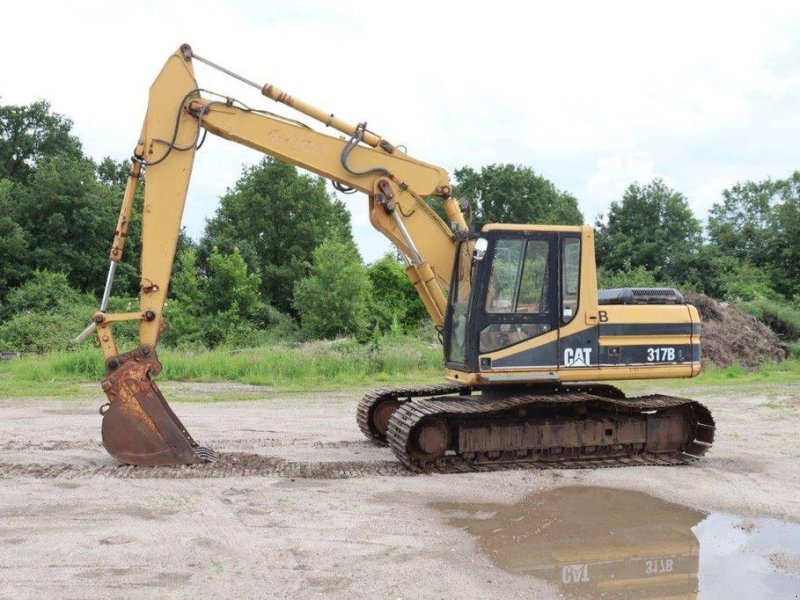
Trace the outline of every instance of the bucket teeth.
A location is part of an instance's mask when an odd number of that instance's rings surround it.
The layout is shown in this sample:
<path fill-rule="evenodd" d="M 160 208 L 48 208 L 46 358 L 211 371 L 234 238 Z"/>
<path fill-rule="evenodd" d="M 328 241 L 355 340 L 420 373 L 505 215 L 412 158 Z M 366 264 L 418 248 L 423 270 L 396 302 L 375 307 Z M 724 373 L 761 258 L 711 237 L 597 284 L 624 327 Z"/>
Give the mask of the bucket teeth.
<path fill-rule="evenodd" d="M 205 462 L 218 462 L 218 456 L 212 449 L 204 447 L 198 447 L 194 448 L 195 457 L 196 456 Z"/>

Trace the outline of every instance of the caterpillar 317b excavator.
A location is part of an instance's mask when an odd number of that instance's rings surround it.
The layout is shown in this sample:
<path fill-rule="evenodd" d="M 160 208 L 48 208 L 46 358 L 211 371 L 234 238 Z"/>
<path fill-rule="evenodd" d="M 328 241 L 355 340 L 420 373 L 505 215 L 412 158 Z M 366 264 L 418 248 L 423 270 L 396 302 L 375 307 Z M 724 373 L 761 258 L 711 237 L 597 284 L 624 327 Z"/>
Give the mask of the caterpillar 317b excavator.
<path fill-rule="evenodd" d="M 390 446 L 401 462 L 413 470 L 448 472 L 525 466 L 532 467 L 577 467 L 684 463 L 703 455 L 713 442 L 714 423 L 708 410 L 696 401 L 660 395 L 631 398 L 602 381 L 693 377 L 700 372 L 699 312 L 672 289 L 597 290 L 593 234 L 591 227 L 496 224 L 469 227 L 444 169 L 413 158 L 360 123 L 354 126 L 269 84 L 260 86 L 197 55 L 184 44 L 169 59 L 152 85 L 144 125 L 135 149 L 110 255 L 110 268 L 100 309 L 79 339 L 87 338 L 95 328 L 105 357 L 106 376 L 102 384 L 109 401 L 101 407 L 103 445 L 118 460 L 133 465 L 179 465 L 214 460 L 214 452 L 198 446 L 164 399 L 152 377 L 162 370 L 155 350 L 165 324 L 162 316 L 195 152 L 206 132 L 240 143 L 332 180 L 336 188 L 366 193 L 371 223 L 393 243 L 407 264 L 406 271 L 443 339 L 446 384 L 412 387 L 384 388 L 367 395 L 357 407 L 357 423 L 367 438 Z M 144 179 L 140 311 L 115 315 L 106 311 L 116 266 L 121 258 L 138 182 Z M 344 134 L 327 135 L 298 122 L 198 88 L 192 62 L 202 62 L 260 90 L 267 97 Z M 120 354 L 111 333 L 114 322 L 139 321 L 139 347 Z M 449 227 L 425 201 L 438 196 L 450 222 Z"/>

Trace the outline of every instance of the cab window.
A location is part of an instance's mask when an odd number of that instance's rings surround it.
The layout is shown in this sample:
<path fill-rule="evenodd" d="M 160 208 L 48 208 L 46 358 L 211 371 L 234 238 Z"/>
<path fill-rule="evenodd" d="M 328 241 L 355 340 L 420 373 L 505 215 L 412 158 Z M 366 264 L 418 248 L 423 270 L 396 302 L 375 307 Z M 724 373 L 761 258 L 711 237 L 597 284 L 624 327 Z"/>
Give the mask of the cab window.
<path fill-rule="evenodd" d="M 562 239 L 561 266 L 561 320 L 563 324 L 570 323 L 577 313 L 579 293 L 581 241 L 579 237 L 566 237 Z"/>
<path fill-rule="evenodd" d="M 471 278 L 471 267 L 470 244 L 462 242 L 459 248 L 455 275 L 456 279 L 450 292 L 451 315 L 448 360 L 455 363 L 464 364 L 466 360 L 467 344 L 467 322 L 472 285 Z"/>
<path fill-rule="evenodd" d="M 484 308 L 487 319 L 479 335 L 479 352 L 484 353 L 506 347 L 551 331 L 556 324 L 551 308 L 550 253 L 556 247 L 548 239 L 519 237 L 500 239 L 495 243 Z"/>
<path fill-rule="evenodd" d="M 549 283 L 547 275 L 549 251 L 549 241 L 542 240 L 506 239 L 498 241 L 495 247 L 485 309 L 488 314 L 515 313 L 545 313 L 549 311 L 548 294 Z"/>

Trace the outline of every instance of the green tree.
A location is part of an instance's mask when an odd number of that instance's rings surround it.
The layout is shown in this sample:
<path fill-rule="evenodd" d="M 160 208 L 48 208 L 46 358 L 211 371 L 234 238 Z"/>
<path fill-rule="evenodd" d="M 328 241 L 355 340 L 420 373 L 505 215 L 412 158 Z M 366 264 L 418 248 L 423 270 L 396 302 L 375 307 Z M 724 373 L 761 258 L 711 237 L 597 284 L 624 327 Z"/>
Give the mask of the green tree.
<path fill-rule="evenodd" d="M 624 271 L 641 266 L 658 277 L 660 281 L 685 282 L 687 270 L 696 268 L 702 244 L 702 232 L 700 222 L 693 214 L 685 197 L 680 193 L 666 186 L 662 180 L 657 179 L 643 186 L 637 183 L 630 185 L 624 194 L 621 202 L 612 202 L 608 214 L 600 217 L 596 224 L 597 263 L 610 272 Z"/>
<path fill-rule="evenodd" d="M 222 253 L 229 253 L 237 247 L 252 272 L 261 272 L 260 290 L 263 300 L 284 312 L 293 311 L 291 298 L 294 284 L 305 275 L 314 250 L 327 236 L 351 239 L 349 214 L 342 202 L 328 195 L 323 178 L 299 174 L 294 167 L 266 157 L 257 165 L 246 169 L 231 191 L 222 197 L 220 206 L 215 216 L 208 221 L 205 234 L 200 246 L 200 256 L 202 263 L 206 261 L 212 247 L 217 246 Z"/>
<path fill-rule="evenodd" d="M 740 260 L 746 260 L 760 263 L 764 262 L 770 226 L 770 216 L 773 206 L 778 202 L 782 182 L 766 180 L 761 182 L 752 182 L 738 183 L 729 189 L 723 191 L 723 202 L 714 204 L 709 212 L 708 227 L 709 240 L 724 254 Z"/>
<path fill-rule="evenodd" d="M 727 257 L 723 257 L 718 271 L 720 280 L 724 282 L 720 287 L 720 292 L 712 295 L 736 302 L 764 299 L 777 301 L 785 304 L 785 298 L 773 289 L 770 277 L 763 269 L 756 267 L 747 261 L 743 262 Z"/>
<path fill-rule="evenodd" d="M 301 330 L 307 338 L 330 339 L 343 335 L 363 336 L 369 328 L 368 308 L 371 289 L 369 276 L 353 243 L 329 238 L 315 249 L 309 275 L 295 283 L 294 306 L 300 318 Z"/>
<path fill-rule="evenodd" d="M 99 293 L 103 286 L 108 265 L 107 252 L 111 242 L 121 200 L 121 188 L 98 183 L 94 163 L 87 159 L 62 154 L 41 160 L 27 185 L 16 185 L 12 188 L 9 216 L 25 234 L 28 252 L 21 256 L 7 257 L 31 269 L 46 269 L 66 273 L 71 286 L 80 290 Z M 128 289 L 137 287 L 139 225 L 137 219 L 129 231 L 125 259 L 118 271 L 119 289 Z"/>
<path fill-rule="evenodd" d="M 455 196 L 470 199 L 474 208 L 476 219 L 485 222 L 578 225 L 583 224 L 583 216 L 578 208 L 576 198 L 567 192 L 558 190 L 552 182 L 537 174 L 530 167 L 508 164 L 482 166 L 479 172 L 468 166 L 455 170 Z"/>
<path fill-rule="evenodd" d="M 15 220 L 13 216 L 17 211 L 12 196 L 13 182 L 8 179 L 0 179 L 0 301 L 8 291 L 19 285 L 26 280 L 30 272 L 30 268 L 26 259 L 29 252 L 29 237 L 25 231 Z"/>
<path fill-rule="evenodd" d="M 106 185 L 112 186 L 116 186 L 124 190 L 127 181 L 131 163 L 127 160 L 123 161 L 116 161 L 109 157 L 105 157 L 97 167 L 97 177 L 100 182 Z"/>
<path fill-rule="evenodd" d="M 23 106 L 10 105 L 0 106 L 0 179 L 6 178 L 19 183 L 27 182 L 41 159 L 52 157 L 61 154 L 65 154 L 73 158 L 83 157 L 80 141 L 71 134 L 72 121 L 59 114 L 52 112 L 47 101 L 42 100 L 32 104 Z"/>
<path fill-rule="evenodd" d="M 775 289 L 787 296 L 797 296 L 800 292 L 800 171 L 795 171 L 791 177 L 781 182 L 781 188 L 779 192 L 779 200 L 775 205 L 769 219 L 770 223 L 770 229 L 767 242 L 768 254 L 771 259 L 771 265 L 772 279 Z"/>
<path fill-rule="evenodd" d="M 368 266 L 367 271 L 372 290 L 372 299 L 370 303 L 370 315 L 380 331 L 397 333 L 401 330 L 406 331 L 412 330 L 429 316 L 418 294 L 408 278 L 403 267 L 392 253 L 388 253 L 379 260 Z"/>
<path fill-rule="evenodd" d="M 0 105 L 0 297 L 24 282 L 34 269 L 45 269 L 67 273 L 71 284 L 82 289 L 94 289 L 102 285 L 105 257 L 105 251 L 91 246 L 98 241 L 98 219 L 116 210 L 115 203 L 105 191 L 109 187 L 97 183 L 93 163 L 83 156 L 80 142 L 71 134 L 72 122 L 63 116 L 52 112 L 46 100 L 23 106 Z M 113 217 L 105 225 L 102 248 L 107 246 L 113 231 Z M 123 266 L 122 279 L 126 278 L 126 270 Z"/>
<path fill-rule="evenodd" d="M 763 274 L 767 275 L 771 286 L 781 294 L 791 296 L 800 293 L 800 171 L 796 171 L 786 179 L 738 183 L 723 193 L 723 201 L 714 205 L 710 211 L 708 227 L 710 242 L 720 253 L 740 265 L 745 264 L 763 272 L 754 278 L 748 275 L 751 271 L 744 270 L 746 280 L 750 280 L 753 285 L 763 287 L 764 279 Z"/>
<path fill-rule="evenodd" d="M 177 261 L 178 271 L 173 279 L 172 295 L 165 312 L 171 326 L 165 339 L 166 343 L 176 345 L 200 345 L 214 347 L 224 343 L 242 347 L 256 326 L 264 308 L 259 292 L 260 279 L 257 274 L 249 272 L 246 263 L 236 248 L 230 255 L 222 255 L 216 248 L 212 248 L 206 273 L 201 272 L 198 263 L 197 251 L 193 248 L 187 248 L 179 254 Z"/>

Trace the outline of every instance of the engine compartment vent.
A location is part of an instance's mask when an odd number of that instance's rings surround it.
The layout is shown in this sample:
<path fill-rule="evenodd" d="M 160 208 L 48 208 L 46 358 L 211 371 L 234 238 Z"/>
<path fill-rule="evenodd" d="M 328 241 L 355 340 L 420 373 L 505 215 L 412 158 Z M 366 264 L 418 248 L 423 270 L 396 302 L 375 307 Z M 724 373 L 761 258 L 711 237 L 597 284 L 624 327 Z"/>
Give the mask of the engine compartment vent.
<path fill-rule="evenodd" d="M 600 305 L 604 305 L 623 304 L 627 305 L 634 304 L 646 304 L 667 305 L 684 304 L 684 297 L 679 291 L 673 288 L 615 288 L 617 289 L 599 290 L 598 295 L 598 301 Z"/>

